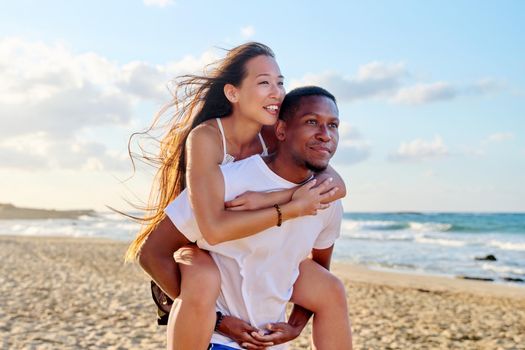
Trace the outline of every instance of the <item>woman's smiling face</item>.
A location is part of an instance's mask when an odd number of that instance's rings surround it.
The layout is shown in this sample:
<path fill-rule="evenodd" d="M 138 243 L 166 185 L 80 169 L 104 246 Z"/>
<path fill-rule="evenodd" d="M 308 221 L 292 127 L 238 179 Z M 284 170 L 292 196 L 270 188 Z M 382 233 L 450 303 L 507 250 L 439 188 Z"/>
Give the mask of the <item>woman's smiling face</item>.
<path fill-rule="evenodd" d="M 263 125 L 273 125 L 277 120 L 279 110 L 285 94 L 283 83 L 284 78 L 281 73 L 278 65 L 274 58 L 263 55 L 250 59 L 245 65 L 246 75 L 239 87 L 236 87 L 237 99 L 237 105 L 241 114 Z"/>

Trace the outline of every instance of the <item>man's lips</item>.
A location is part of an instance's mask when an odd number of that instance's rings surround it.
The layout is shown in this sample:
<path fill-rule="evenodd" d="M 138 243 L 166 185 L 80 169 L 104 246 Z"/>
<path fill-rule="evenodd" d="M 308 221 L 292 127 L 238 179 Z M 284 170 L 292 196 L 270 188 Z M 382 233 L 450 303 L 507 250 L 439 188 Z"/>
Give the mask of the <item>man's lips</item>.
<path fill-rule="evenodd" d="M 313 145 L 315 146 L 310 146 L 311 149 L 317 152 L 329 155 L 333 154 L 332 153 L 331 149 L 328 147 L 320 145 Z"/>

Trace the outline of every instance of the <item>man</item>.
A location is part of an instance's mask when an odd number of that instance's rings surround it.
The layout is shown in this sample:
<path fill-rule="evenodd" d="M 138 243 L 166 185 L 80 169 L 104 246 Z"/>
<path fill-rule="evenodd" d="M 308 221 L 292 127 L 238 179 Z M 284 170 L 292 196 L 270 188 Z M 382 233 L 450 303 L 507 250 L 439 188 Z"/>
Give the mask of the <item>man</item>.
<path fill-rule="evenodd" d="M 306 216 L 282 222 L 280 208 L 276 205 L 276 226 L 249 237 L 211 245 L 202 238 L 194 219 L 187 195 L 185 192 L 166 208 L 165 212 L 179 230 L 191 241 L 196 241 L 198 246 L 209 251 L 221 273 L 221 292 L 216 304 L 219 313 L 234 316 L 260 328 L 269 323 L 273 324 L 273 332 L 267 335 L 252 335 L 259 340 L 276 344 L 292 339 L 285 334 L 289 329 L 284 325 L 286 303 L 290 300 L 294 301 L 293 286 L 299 274 L 299 264 L 311 254 L 313 260 L 328 269 L 335 239 L 339 236 L 342 209 L 340 201 L 336 201 L 328 208 L 320 211 L 314 216 Z M 221 167 L 225 183 L 225 202 L 247 191 L 271 191 L 294 187 L 311 179 L 314 173 L 325 169 L 337 147 L 339 118 L 335 98 L 325 90 L 317 87 L 307 87 L 294 90 L 287 95 L 281 107 L 280 119 L 275 128 L 278 143 L 276 153 L 264 160 L 257 155 Z M 240 346 L 234 341 L 216 332 L 212 338 L 212 349 L 236 349 Z M 351 349 L 350 329 L 347 318 L 335 327 L 342 327 L 342 337 L 334 341 L 341 341 L 338 348 Z M 325 339 L 326 344 L 335 340 Z M 306 324 L 306 316 L 301 328 Z"/>

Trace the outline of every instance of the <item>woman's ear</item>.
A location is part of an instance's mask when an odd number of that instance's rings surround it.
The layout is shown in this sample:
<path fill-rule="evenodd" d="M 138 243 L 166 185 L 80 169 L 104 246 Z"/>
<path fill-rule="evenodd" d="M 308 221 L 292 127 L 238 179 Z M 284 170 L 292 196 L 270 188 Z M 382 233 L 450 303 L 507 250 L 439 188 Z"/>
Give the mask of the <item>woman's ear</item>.
<path fill-rule="evenodd" d="M 234 103 L 238 102 L 238 91 L 236 87 L 234 85 L 230 84 L 225 84 L 224 89 L 225 90 L 223 90 L 226 97 L 230 102 L 230 103 Z"/>
<path fill-rule="evenodd" d="M 275 133 L 277 140 L 282 141 L 284 141 L 286 137 L 286 123 L 282 120 L 279 119 L 276 124 L 275 127 Z"/>

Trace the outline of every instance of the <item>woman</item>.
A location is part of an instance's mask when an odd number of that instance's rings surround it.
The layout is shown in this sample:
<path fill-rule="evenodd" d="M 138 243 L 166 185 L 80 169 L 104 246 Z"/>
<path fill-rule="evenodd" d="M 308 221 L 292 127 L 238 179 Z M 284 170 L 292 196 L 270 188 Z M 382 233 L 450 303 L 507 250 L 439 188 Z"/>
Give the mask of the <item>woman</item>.
<path fill-rule="evenodd" d="M 216 323 L 215 302 L 221 285 L 217 269 L 209 255 L 190 243 L 165 217 L 162 211 L 187 185 L 191 203 L 200 229 L 207 242 L 218 243 L 248 236 L 275 225 L 278 218 L 273 204 L 281 204 L 282 220 L 304 215 L 309 215 L 327 206 L 322 201 L 334 200 L 335 189 L 326 182 L 314 189 L 309 183 L 294 191 L 284 191 L 267 194 L 247 194 L 227 204 L 229 211 L 224 206 L 224 186 L 219 165 L 237 159 L 242 159 L 254 154 L 267 152 L 266 140 L 271 152 L 274 140 L 261 138 L 261 126 L 271 126 L 276 122 L 280 104 L 284 98 L 283 79 L 273 53 L 267 46 L 257 43 L 248 43 L 232 49 L 209 76 L 185 76 L 178 86 L 179 91 L 185 90 L 186 97 L 179 101 L 177 91 L 174 103 L 177 114 L 171 128 L 161 142 L 160 165 L 157 177 L 157 186 L 152 191 L 152 215 L 144 220 L 146 225 L 129 249 L 127 259 L 139 259 L 141 265 L 170 297 L 179 299 L 172 311 L 168 333 L 168 346 L 183 349 L 206 349 Z M 239 320 L 224 319 L 220 329 L 235 340 L 260 346 L 271 345 L 259 342 L 249 333 L 255 329 Z M 338 283 L 313 267 L 303 269 L 319 283 L 329 286 Z M 227 332 L 233 323 L 238 325 L 237 330 Z M 178 266 L 173 260 L 173 254 L 176 250 Z"/>

